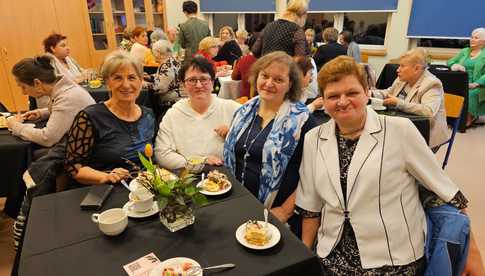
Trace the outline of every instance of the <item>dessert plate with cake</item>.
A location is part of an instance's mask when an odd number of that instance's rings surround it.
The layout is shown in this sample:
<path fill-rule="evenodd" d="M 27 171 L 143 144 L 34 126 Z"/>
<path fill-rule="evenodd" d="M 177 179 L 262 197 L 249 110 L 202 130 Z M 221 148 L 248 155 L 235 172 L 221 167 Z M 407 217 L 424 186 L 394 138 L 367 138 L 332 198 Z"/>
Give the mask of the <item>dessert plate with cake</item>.
<path fill-rule="evenodd" d="M 206 195 L 220 195 L 225 193 L 229 191 L 232 187 L 232 185 L 225 174 L 222 173 L 217 170 L 212 170 L 214 171 L 209 172 L 206 178 L 200 181 L 197 185 L 198 188 L 200 188 L 200 193 Z"/>
<path fill-rule="evenodd" d="M 275 226 L 270 223 L 266 223 L 263 221 L 250 220 L 238 227 L 236 231 L 236 238 L 239 243 L 248 248 L 258 250 L 262 250 L 270 248 L 276 245 L 279 241 L 281 237 L 280 231 Z"/>

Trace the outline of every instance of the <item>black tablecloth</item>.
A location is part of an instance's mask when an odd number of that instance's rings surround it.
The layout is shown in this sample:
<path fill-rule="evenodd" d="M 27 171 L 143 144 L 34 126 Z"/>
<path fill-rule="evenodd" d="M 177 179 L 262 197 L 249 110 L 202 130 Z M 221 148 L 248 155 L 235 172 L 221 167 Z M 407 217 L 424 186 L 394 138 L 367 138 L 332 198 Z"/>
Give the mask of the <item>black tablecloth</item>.
<path fill-rule="evenodd" d="M 256 251 L 245 248 L 238 243 L 235 237 L 236 227 L 250 219 L 262 219 L 263 207 L 249 192 L 232 178 L 233 188 L 230 194 L 211 200 L 211 204 L 197 209 L 195 224 L 174 233 L 169 232 L 159 221 L 157 216 L 138 220 L 130 219 L 127 229 L 117 237 L 104 236 L 90 218 L 93 212 L 80 210 L 79 204 L 89 188 L 73 190 L 34 198 L 29 218 L 19 266 L 19 275 L 125 275 L 122 266 L 153 251 L 161 260 L 179 256 L 192 258 L 204 266 L 226 263 L 235 263 L 238 267 L 216 275 L 319 275 L 320 267 L 318 258 L 309 251 L 289 230 L 271 215 L 270 221 L 281 231 L 281 240 L 275 247 L 262 251 Z M 128 193 L 124 188 L 117 186 L 102 209 L 121 207 L 127 200 Z"/>
<path fill-rule="evenodd" d="M 429 120 L 425 117 L 417 115 L 406 113 L 396 110 L 387 110 L 383 111 L 375 111 L 379 114 L 390 116 L 395 116 L 409 118 L 416 127 L 428 144 L 429 144 L 430 130 L 430 124 Z M 324 123 L 330 120 L 330 116 L 326 114 L 323 110 L 318 110 L 313 113 L 316 119 L 318 124 Z"/>
<path fill-rule="evenodd" d="M 439 79 L 440 79 L 443 85 L 444 92 L 464 97 L 464 106 L 463 111 L 461 115 L 461 120 L 459 128 L 460 132 L 465 132 L 466 128 L 466 115 L 468 108 L 468 75 L 463 72 L 457 72 L 449 70 L 448 71 L 448 67 L 440 65 L 430 65 L 429 70 L 432 73 Z M 383 69 L 379 77 L 376 85 L 378 89 L 385 89 L 391 86 L 397 75 L 396 69 L 400 66 L 397 64 L 386 64 Z"/>
<path fill-rule="evenodd" d="M 13 218 L 16 218 L 25 192 L 25 186 L 21 180 L 24 172 L 28 167 L 31 161 L 32 153 L 32 148 L 31 143 L 23 140 L 10 134 L 9 130 L 3 129 L 0 132 L 0 159 L 2 180 L 0 186 L 0 196 L 6 196 L 7 198 L 4 212 Z"/>

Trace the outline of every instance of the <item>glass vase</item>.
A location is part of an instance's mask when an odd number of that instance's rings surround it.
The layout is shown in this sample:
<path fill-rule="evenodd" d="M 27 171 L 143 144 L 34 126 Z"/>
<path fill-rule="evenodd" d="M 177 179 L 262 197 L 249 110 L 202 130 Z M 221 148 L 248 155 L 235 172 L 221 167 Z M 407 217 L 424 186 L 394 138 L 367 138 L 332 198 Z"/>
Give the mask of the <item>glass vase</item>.
<path fill-rule="evenodd" d="M 170 232 L 175 232 L 188 226 L 193 224 L 195 222 L 195 218 L 193 209 L 189 206 L 185 205 L 167 205 L 164 209 L 160 211 L 160 221 Z"/>

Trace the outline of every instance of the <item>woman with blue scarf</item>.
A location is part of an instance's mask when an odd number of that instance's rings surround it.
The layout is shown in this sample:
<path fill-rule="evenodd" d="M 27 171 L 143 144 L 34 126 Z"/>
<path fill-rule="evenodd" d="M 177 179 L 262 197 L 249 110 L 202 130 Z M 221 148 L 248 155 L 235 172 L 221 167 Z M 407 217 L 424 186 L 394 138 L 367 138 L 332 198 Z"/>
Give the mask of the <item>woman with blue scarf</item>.
<path fill-rule="evenodd" d="M 295 233 L 300 236 L 301 219 L 293 214 L 296 188 L 299 180 L 298 169 L 300 164 L 304 137 L 305 133 L 316 125 L 305 105 L 300 102 L 302 74 L 291 57 L 284 52 L 278 51 L 266 55 L 253 64 L 249 81 L 259 94 L 244 105 L 236 112 L 224 146 L 224 162 L 249 191 L 261 201 L 280 221 L 289 223 Z"/>

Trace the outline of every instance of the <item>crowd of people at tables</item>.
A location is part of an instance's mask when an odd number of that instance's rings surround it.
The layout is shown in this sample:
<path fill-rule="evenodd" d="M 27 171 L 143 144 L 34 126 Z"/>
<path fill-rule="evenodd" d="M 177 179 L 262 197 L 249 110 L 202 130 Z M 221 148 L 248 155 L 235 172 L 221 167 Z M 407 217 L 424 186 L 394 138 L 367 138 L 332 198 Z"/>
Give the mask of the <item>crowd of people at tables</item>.
<path fill-rule="evenodd" d="M 464 213 L 469 201 L 441 168 L 433 154 L 448 137 L 441 82 L 426 69 L 426 51 L 415 48 L 401 55 L 397 80 L 386 90 L 375 90 L 360 59 L 359 45 L 352 41 L 352 32 L 340 32 L 330 27 L 323 30 L 324 45 L 316 48 L 314 30 L 304 30 L 308 6 L 304 0 L 291 0 L 281 18 L 270 23 L 247 45 L 248 33 L 225 26 L 220 29 L 218 38 L 211 36 L 207 23 L 197 17 L 197 3 L 185 1 L 182 7 L 188 21 L 166 33 L 155 31 L 149 36 L 141 26 L 127 31 L 118 51 L 110 53 L 103 62 L 100 73 L 111 94 L 110 100 L 98 103 L 78 84 L 85 79 L 84 71 L 71 56 L 66 37 L 55 33 L 44 40 L 46 55 L 19 61 L 11 70 L 24 94 L 37 98 L 48 96 L 48 102 L 37 101 L 40 108 L 8 119 L 8 124 L 14 135 L 55 150 L 35 161 L 26 173 L 33 179 L 31 186 L 55 185 L 55 177 L 38 177 L 38 170 L 66 171 L 68 188 L 115 183 L 132 177 L 132 166 L 139 163 L 136 152 L 142 152 L 146 144 L 155 143 L 155 161 L 166 169 L 182 169 L 190 156 L 203 156 L 207 164 L 227 167 L 246 188 L 283 223 L 288 223 L 294 233 L 311 249 L 315 246 L 326 275 L 418 275 L 425 270 L 425 207 L 437 207 L 447 203 Z M 452 70 L 468 72 L 470 82 L 469 123 L 485 112 L 485 28 L 478 28 L 471 33 L 470 46 L 449 61 Z M 428 117 L 431 127 L 429 146 L 409 120 L 379 115 L 367 105 L 370 96 L 382 98 L 385 106 Z M 232 79 L 241 79 L 241 96 L 248 98 L 246 103 L 219 98 L 212 92 L 217 77 L 230 75 L 229 66 L 233 66 Z M 135 103 L 143 86 L 160 96 L 158 104 L 166 109 L 156 132 L 157 119 L 150 109 Z M 457 261 L 468 272 L 483 272 L 479 251 L 470 233 L 470 250 Z M 323 107 L 332 119 L 318 127 L 311 112 Z M 144 73 L 142 64 L 157 64 L 157 72 L 151 76 Z M 46 127 L 36 128 L 24 122 L 47 119 Z M 24 224 L 29 210 L 21 209 L 16 225 Z M 424 193 L 432 196 L 423 206 L 419 196 Z M 34 189 L 28 189 L 26 201 L 37 195 Z M 57 156 L 61 162 L 52 162 L 53 153 Z"/>

